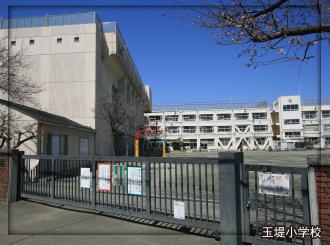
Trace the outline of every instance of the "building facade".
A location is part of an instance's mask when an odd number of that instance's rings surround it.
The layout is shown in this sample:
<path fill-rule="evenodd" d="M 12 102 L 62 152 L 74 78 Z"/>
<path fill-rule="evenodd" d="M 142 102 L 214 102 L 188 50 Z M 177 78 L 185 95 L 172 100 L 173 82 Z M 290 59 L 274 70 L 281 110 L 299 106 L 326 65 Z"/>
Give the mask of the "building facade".
<path fill-rule="evenodd" d="M 151 93 L 149 87 L 145 87 L 116 23 L 112 22 L 102 23 L 95 13 L 84 13 L 80 14 L 60 15 L 2 20 L 0 24 L 0 36 L 7 36 L 11 53 L 23 48 L 25 57 L 30 65 L 26 72 L 33 82 L 39 84 L 42 91 L 36 98 L 41 110 L 65 117 L 95 130 L 95 155 L 109 155 L 113 154 L 114 145 L 111 130 L 104 118 L 97 109 L 97 102 L 107 97 L 112 98 L 119 95 L 128 103 L 132 103 L 138 107 L 143 107 L 144 112 L 151 112 Z"/>
<path fill-rule="evenodd" d="M 321 107 L 313 105 L 303 105 L 299 96 L 286 96 L 280 97 L 273 103 L 273 108 L 269 107 L 266 102 L 244 103 L 210 103 L 170 104 L 154 106 L 154 112 L 146 114 L 151 129 L 159 131 L 161 138 L 170 143 L 182 143 L 186 148 L 200 150 L 198 149 L 219 150 L 237 150 L 242 145 L 244 149 L 255 150 L 266 150 L 270 148 L 286 150 L 296 148 L 307 144 L 312 148 L 330 148 L 330 103 L 326 104 Z"/>

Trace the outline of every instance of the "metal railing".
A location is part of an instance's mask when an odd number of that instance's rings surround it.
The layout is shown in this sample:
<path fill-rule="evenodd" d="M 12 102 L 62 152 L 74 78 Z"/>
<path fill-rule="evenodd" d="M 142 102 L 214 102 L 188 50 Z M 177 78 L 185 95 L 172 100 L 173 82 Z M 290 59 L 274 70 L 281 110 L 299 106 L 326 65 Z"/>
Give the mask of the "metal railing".
<path fill-rule="evenodd" d="M 150 158 L 90 157 L 48 156 L 23 156 L 21 168 L 21 196 L 25 198 L 31 198 L 93 209 L 99 211 L 105 211 L 119 214 L 139 217 L 181 225 L 185 225 L 212 230 L 219 229 L 220 218 L 218 164 L 218 158 Z M 113 186 L 111 192 L 99 190 L 97 185 L 98 181 L 97 172 L 99 162 L 109 162 L 114 165 L 119 164 L 124 165 L 125 173 L 128 166 L 137 166 L 142 168 L 142 196 L 128 194 L 126 186 Z M 92 175 L 92 183 L 91 188 L 80 188 L 80 170 L 83 166 L 91 169 Z M 185 205 L 185 219 L 174 219 L 174 201 L 183 201 Z"/>
<path fill-rule="evenodd" d="M 153 106 L 153 111 L 157 112 L 158 111 L 166 111 L 187 110 L 203 110 L 224 109 L 238 109 L 259 108 L 267 108 L 268 106 L 267 102 L 266 101 L 254 102 L 238 102 L 224 101 L 221 101 L 217 102 L 198 102 L 176 103 L 167 103 L 156 105 Z"/>

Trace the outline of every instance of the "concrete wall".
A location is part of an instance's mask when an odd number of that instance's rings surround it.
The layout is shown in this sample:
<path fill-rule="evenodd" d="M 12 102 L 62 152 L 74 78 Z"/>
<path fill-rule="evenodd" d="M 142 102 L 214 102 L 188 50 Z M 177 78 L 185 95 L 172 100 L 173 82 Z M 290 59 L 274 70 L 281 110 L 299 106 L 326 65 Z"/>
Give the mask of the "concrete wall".
<path fill-rule="evenodd" d="M 30 66 L 27 72 L 33 82 L 40 84 L 43 91 L 38 97 L 38 101 L 42 110 L 67 117 L 86 126 L 95 127 L 95 116 L 94 112 L 95 92 L 96 70 L 95 62 L 96 58 L 96 24 L 82 24 L 78 25 L 54 26 L 41 27 L 9 29 L 9 40 L 15 40 L 17 45 L 9 47 L 14 51 L 23 48 L 25 56 L 29 62 Z M 75 42 L 74 37 L 79 37 L 79 42 Z M 30 44 L 30 40 L 34 40 L 34 45 Z M 61 38 L 61 42 L 57 41 Z"/>

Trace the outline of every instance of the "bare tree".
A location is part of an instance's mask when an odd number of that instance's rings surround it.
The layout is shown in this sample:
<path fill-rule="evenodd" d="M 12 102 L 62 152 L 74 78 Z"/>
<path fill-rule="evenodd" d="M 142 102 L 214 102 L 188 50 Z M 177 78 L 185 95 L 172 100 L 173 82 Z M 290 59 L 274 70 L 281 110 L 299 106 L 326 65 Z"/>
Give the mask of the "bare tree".
<path fill-rule="evenodd" d="M 1 97 L 13 102 L 23 104 L 27 103 L 36 107 L 35 95 L 41 91 L 40 86 L 39 86 L 32 82 L 26 72 L 30 64 L 23 55 L 25 50 L 23 47 L 18 47 L 14 50 L 8 48 L 8 37 L 0 37 L 0 93 Z M 37 136 L 37 128 L 35 122 L 26 121 L 22 121 L 22 118 L 13 112 L 5 105 L 1 105 L 0 110 L 0 148 L 6 147 L 8 148 L 12 147 L 16 148 L 27 141 L 35 139 Z"/>
<path fill-rule="evenodd" d="M 205 5 L 205 8 L 192 8 L 195 14 L 187 18 L 202 28 L 210 31 L 215 37 L 216 44 L 221 45 L 242 45 L 242 50 L 237 56 L 247 56 L 249 60 L 246 66 L 254 68 L 261 65 L 265 65 L 288 61 L 297 61 L 302 62 L 314 57 L 311 51 L 313 46 L 320 42 L 325 40 L 330 44 L 330 2 L 326 0 L 256 0 L 252 1 L 244 0 L 232 0 L 227 4 L 220 2 Z"/>
<path fill-rule="evenodd" d="M 112 142 L 115 143 L 120 136 L 124 135 L 126 139 L 126 155 L 128 155 L 129 145 L 129 140 L 132 135 L 134 130 L 137 129 L 143 128 L 144 124 L 144 105 L 139 103 L 126 102 L 126 98 L 122 96 L 115 96 L 113 97 L 109 96 L 105 96 L 98 101 L 96 105 L 97 109 L 100 113 L 102 118 L 106 121 L 108 125 L 111 130 L 112 136 Z"/>

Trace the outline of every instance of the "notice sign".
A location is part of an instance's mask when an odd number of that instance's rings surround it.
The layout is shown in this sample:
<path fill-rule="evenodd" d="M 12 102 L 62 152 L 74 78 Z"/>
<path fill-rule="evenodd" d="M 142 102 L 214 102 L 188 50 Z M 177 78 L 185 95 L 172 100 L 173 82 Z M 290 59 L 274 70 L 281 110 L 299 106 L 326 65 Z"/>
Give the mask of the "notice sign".
<path fill-rule="evenodd" d="M 80 187 L 83 188 L 90 188 L 91 178 L 90 168 L 81 168 L 80 175 Z"/>
<path fill-rule="evenodd" d="M 258 193 L 265 194 L 283 196 L 291 196 L 291 189 L 290 174 L 278 174 L 270 173 L 258 172 Z"/>
<path fill-rule="evenodd" d="M 113 166 L 112 179 L 112 185 L 115 186 L 123 186 L 124 184 L 124 165 L 115 165 Z"/>
<path fill-rule="evenodd" d="M 128 194 L 135 195 L 142 195 L 142 171 L 141 167 L 135 166 L 128 166 L 127 169 L 127 190 Z"/>
<path fill-rule="evenodd" d="M 174 212 L 174 218 L 179 219 L 185 219 L 185 206 L 184 202 L 179 201 L 175 201 L 173 202 Z"/>
<path fill-rule="evenodd" d="M 100 191 L 111 191 L 111 165 L 112 167 L 111 163 L 98 163 L 98 176 L 97 183 L 99 192 Z"/>

